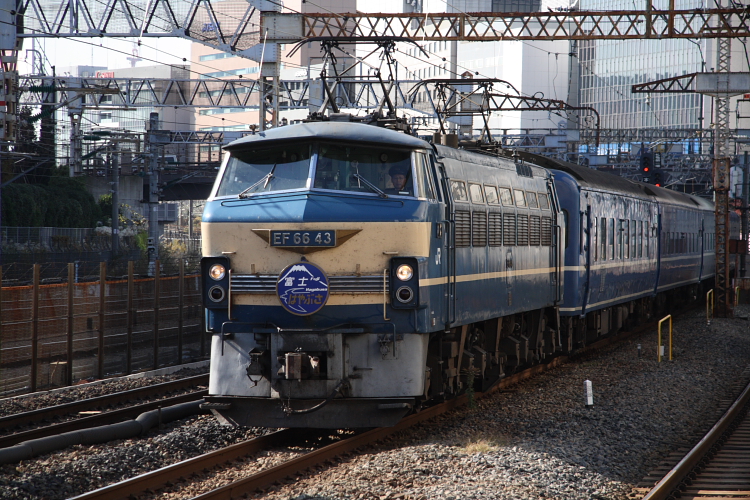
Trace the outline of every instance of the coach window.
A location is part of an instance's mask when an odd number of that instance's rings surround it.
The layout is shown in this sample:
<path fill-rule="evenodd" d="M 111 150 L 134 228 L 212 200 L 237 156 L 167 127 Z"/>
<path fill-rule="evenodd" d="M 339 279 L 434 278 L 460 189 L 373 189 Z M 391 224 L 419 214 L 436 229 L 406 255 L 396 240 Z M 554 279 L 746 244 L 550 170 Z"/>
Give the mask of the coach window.
<path fill-rule="evenodd" d="M 642 258 L 643 256 L 643 225 L 644 227 L 643 221 L 638 221 L 638 258 Z"/>
<path fill-rule="evenodd" d="M 637 238 L 636 221 L 631 219 L 630 223 L 631 251 L 631 258 L 637 258 L 637 248 L 636 246 Z"/>
<path fill-rule="evenodd" d="M 431 175 L 429 175 L 428 164 L 426 155 L 421 152 L 414 152 L 414 161 L 416 169 L 417 181 L 417 189 L 418 197 L 422 198 L 435 199 L 436 197 Z"/>
<path fill-rule="evenodd" d="M 485 197 L 488 204 L 492 205 L 496 205 L 500 203 L 496 187 L 494 186 L 485 185 L 484 188 Z"/>
<path fill-rule="evenodd" d="M 450 180 L 451 191 L 452 197 L 454 201 L 459 201 L 468 202 L 468 196 L 465 183 L 463 181 L 455 180 Z"/>
<path fill-rule="evenodd" d="M 472 203 L 477 204 L 484 204 L 484 200 L 482 186 L 479 184 L 469 183 L 469 192 L 470 198 Z"/>
<path fill-rule="evenodd" d="M 537 199 L 537 194 L 533 192 L 528 192 L 527 195 L 528 208 L 539 208 L 538 202 Z"/>
<path fill-rule="evenodd" d="M 606 218 L 599 218 L 599 234 L 601 250 L 600 257 L 601 260 L 607 260 L 607 235 Z"/>
<path fill-rule="evenodd" d="M 619 248 L 619 252 L 618 256 L 621 260 L 629 257 L 629 249 L 628 220 L 624 220 L 620 219 L 619 222 L 618 235 L 618 239 L 617 243 Z"/>
<path fill-rule="evenodd" d="M 517 207 L 525 207 L 527 206 L 526 201 L 525 194 L 523 190 L 514 190 L 514 195 Z"/>
<path fill-rule="evenodd" d="M 500 187 L 498 189 L 501 201 L 503 206 L 514 206 L 513 198 L 510 188 Z"/>
<path fill-rule="evenodd" d="M 615 222 L 614 218 L 610 218 L 608 226 L 608 249 L 607 254 L 609 255 L 609 259 L 611 260 L 615 259 Z"/>

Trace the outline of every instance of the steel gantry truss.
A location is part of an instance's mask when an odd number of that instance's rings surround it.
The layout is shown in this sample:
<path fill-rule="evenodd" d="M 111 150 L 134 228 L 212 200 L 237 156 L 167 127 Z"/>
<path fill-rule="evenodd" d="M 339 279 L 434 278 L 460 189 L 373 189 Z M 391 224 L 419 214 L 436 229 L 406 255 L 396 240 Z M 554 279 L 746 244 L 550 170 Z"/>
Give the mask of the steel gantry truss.
<path fill-rule="evenodd" d="M 25 37 L 54 37 L 67 36 L 90 37 L 111 36 L 128 37 L 182 36 L 240 55 L 250 56 L 252 47 L 259 43 L 259 33 L 268 33 L 267 41 L 290 43 L 313 37 L 408 37 L 426 41 L 456 40 L 460 41 L 594 39 L 730 38 L 747 37 L 750 33 L 747 7 L 682 10 L 659 10 L 653 9 L 588 12 L 584 11 L 516 13 L 413 13 L 409 14 L 361 13 L 340 14 L 322 13 L 281 13 L 280 3 L 267 0 L 252 0 L 243 11 L 229 15 L 214 7 L 220 0 L 126 0 L 103 2 L 80 0 L 23 0 L 20 7 L 25 16 Z"/>

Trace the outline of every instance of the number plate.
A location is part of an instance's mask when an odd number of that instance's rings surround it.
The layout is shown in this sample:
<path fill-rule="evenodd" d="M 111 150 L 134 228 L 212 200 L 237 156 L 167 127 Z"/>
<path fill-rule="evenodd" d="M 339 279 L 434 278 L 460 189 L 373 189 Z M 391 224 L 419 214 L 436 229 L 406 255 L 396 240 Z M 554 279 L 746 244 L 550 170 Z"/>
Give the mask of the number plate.
<path fill-rule="evenodd" d="M 270 236 L 270 243 L 272 247 L 336 247 L 336 230 L 330 230 L 294 231 L 280 231 L 272 230 Z"/>

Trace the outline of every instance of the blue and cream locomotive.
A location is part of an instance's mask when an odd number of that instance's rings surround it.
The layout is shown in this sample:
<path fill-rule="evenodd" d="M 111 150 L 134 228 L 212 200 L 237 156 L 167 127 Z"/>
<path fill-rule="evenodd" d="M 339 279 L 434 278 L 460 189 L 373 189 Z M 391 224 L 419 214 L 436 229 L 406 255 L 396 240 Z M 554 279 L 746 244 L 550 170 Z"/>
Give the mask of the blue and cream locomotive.
<path fill-rule="evenodd" d="M 249 426 L 338 428 L 388 426 L 425 404 L 453 397 L 471 386 L 483 391 L 512 371 L 617 330 L 626 321 L 648 313 L 661 291 L 674 287 L 695 286 L 714 272 L 706 233 L 712 226 L 710 204 L 689 196 L 649 188 L 605 174 L 557 162 L 542 168 L 545 161 L 486 154 L 429 143 L 404 133 L 359 122 L 343 114 L 332 119 L 272 129 L 231 143 L 203 215 L 203 275 L 207 330 L 212 334 L 210 387 L 206 405 L 223 421 Z M 672 236 L 662 244 L 666 223 Z"/>

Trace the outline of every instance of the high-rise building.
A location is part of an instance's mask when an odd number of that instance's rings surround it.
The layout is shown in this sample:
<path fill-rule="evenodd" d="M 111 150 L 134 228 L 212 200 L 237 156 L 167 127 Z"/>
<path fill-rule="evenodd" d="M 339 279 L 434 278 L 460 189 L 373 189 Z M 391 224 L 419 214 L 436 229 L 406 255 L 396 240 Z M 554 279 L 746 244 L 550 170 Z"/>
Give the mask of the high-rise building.
<path fill-rule="evenodd" d="M 674 93 L 632 94 L 631 85 L 661 80 L 697 72 L 710 72 L 716 69 L 717 43 L 711 39 L 694 40 L 686 39 L 644 40 L 600 40 L 580 42 L 578 48 L 581 105 L 594 107 L 599 111 L 604 129 L 695 129 L 710 128 L 712 124 L 712 99 L 696 93 Z M 580 0 L 579 10 L 587 11 L 620 10 L 637 10 L 632 0 Z M 748 58 L 745 45 L 738 39 L 732 42 L 731 71 L 748 71 Z M 730 107 L 736 114 L 732 128 L 750 128 L 750 106 L 734 97 Z M 705 8 L 707 3 L 697 0 L 674 0 L 675 10 Z M 653 10 L 662 10 L 670 8 L 668 0 L 655 0 Z"/>

